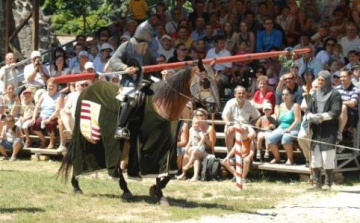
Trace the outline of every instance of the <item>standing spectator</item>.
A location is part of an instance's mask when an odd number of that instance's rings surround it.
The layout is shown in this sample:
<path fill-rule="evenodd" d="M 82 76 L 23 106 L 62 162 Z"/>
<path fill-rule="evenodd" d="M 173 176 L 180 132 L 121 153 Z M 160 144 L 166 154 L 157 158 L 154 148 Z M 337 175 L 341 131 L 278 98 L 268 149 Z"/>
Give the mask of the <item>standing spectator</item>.
<path fill-rule="evenodd" d="M 223 36 L 217 36 L 215 39 L 215 47 L 211 49 L 207 52 L 206 58 L 211 58 L 213 59 L 221 57 L 231 56 L 231 53 L 227 50 L 225 48 L 225 37 Z M 214 69 L 220 76 L 221 83 L 219 83 L 222 87 L 224 86 L 228 86 L 230 82 L 230 78 L 232 65 L 231 63 L 224 63 L 220 64 L 215 64 Z"/>
<path fill-rule="evenodd" d="M 342 139 L 343 131 L 345 128 L 351 131 L 356 127 L 359 120 L 358 109 L 359 93 L 355 86 L 353 85 L 351 80 L 352 78 L 352 72 L 346 69 L 340 70 L 340 77 L 341 85 L 336 88 L 340 93 L 342 101 L 342 107 L 341 111 L 339 129 L 338 136 L 338 140 L 341 141 Z M 354 69 L 357 68 L 355 64 Z"/>
<path fill-rule="evenodd" d="M 3 93 L 4 91 L 4 83 L 6 71 L 7 67 L 8 68 L 16 62 L 16 56 L 12 53 L 7 53 L 5 57 L 5 66 L 1 67 L 0 72 L 0 93 Z M 12 83 L 16 86 L 18 86 L 21 81 L 22 77 L 18 77 L 19 72 L 18 71 L 16 68 L 11 68 L 13 69 L 8 70 L 8 74 L 7 78 L 8 82 Z M 19 83 L 16 83 L 17 82 Z"/>
<path fill-rule="evenodd" d="M 38 101 L 35 108 L 34 114 L 33 114 L 31 127 L 33 132 L 38 136 L 41 143 L 40 148 L 46 148 L 46 140 L 44 135 L 41 129 L 46 129 L 46 131 L 50 137 L 50 141 L 47 148 L 52 150 L 55 146 L 55 131 L 57 124 L 58 111 L 56 109 L 56 102 L 60 94 L 59 94 L 58 90 L 58 86 L 55 82 L 55 78 L 50 78 L 47 82 L 47 90 L 41 97 Z"/>
<path fill-rule="evenodd" d="M 266 18 L 263 23 L 265 30 L 261 31 L 258 32 L 257 36 L 256 47 L 256 51 L 259 52 L 265 52 L 270 50 L 275 47 L 279 49 L 281 49 L 283 39 L 282 34 L 279 30 L 274 29 L 274 23 L 273 19 L 269 18 Z"/>
<path fill-rule="evenodd" d="M 330 189 L 333 181 L 333 170 L 335 167 L 335 161 L 336 151 L 334 146 L 337 140 L 337 134 L 339 127 L 339 118 L 341 111 L 341 96 L 338 91 L 333 89 L 331 85 L 331 74 L 327 71 L 320 71 L 318 79 L 318 89 L 315 94 L 312 95 L 311 103 L 309 105 L 307 117 L 310 123 L 312 134 L 312 140 L 317 141 L 312 143 L 311 148 L 311 166 L 313 169 L 313 173 L 314 185 L 312 190 L 321 190 L 322 186 L 321 177 L 321 168 L 325 168 L 325 184 L 323 189 Z M 320 141 L 325 143 L 324 144 L 316 143 Z"/>
<path fill-rule="evenodd" d="M 355 25 L 351 22 L 347 24 L 346 29 L 346 37 L 345 35 L 342 39 L 341 37 L 339 44 L 342 46 L 343 52 L 344 55 L 347 56 L 351 50 L 355 49 L 356 47 L 360 47 L 360 39 L 357 33 L 357 29 Z"/>
<path fill-rule="evenodd" d="M 292 89 L 285 88 L 281 91 L 282 97 L 282 102 L 279 106 L 275 107 L 275 118 L 279 124 L 278 128 L 269 134 L 267 138 L 267 143 L 269 144 L 269 148 L 272 152 L 275 158 L 269 163 L 274 164 L 280 162 L 280 155 L 279 150 L 277 144 L 280 140 L 286 152 L 287 156 L 287 160 L 285 165 L 294 165 L 293 152 L 293 142 L 295 138 L 299 133 L 301 118 L 301 112 L 299 104 L 295 103 L 293 100 Z"/>
<path fill-rule="evenodd" d="M 5 120 L 6 125 L 5 126 L 2 130 L 2 132 L 0 138 L 2 140 L 0 144 L 0 153 L 4 156 L 0 158 L 0 160 L 7 160 L 9 159 L 7 155 L 6 150 L 12 150 L 12 155 L 9 161 L 16 161 L 18 152 L 24 147 L 24 144 L 21 138 L 21 134 L 20 130 L 15 124 L 15 120 L 13 116 L 7 116 Z"/>
<path fill-rule="evenodd" d="M 222 119 L 224 120 L 226 125 L 224 130 L 225 134 L 226 143 L 228 151 L 231 151 L 234 143 L 235 132 L 234 121 L 238 121 L 242 124 L 250 124 L 250 122 L 254 122 L 260 117 L 260 113 L 251 103 L 251 102 L 246 99 L 246 89 L 241 86 L 236 86 L 235 91 L 234 98 L 229 100 L 226 104 L 222 113 Z M 249 139 L 254 140 L 256 135 L 255 131 L 249 126 Z"/>
<path fill-rule="evenodd" d="M 46 82 L 49 78 L 49 72 L 46 66 L 42 65 L 41 60 L 41 53 L 38 51 L 33 51 L 30 56 L 31 60 L 31 64 L 26 65 L 24 69 L 24 77 L 27 85 L 34 87 L 38 89 L 44 87 Z"/>
<path fill-rule="evenodd" d="M 139 24 L 146 20 L 148 14 L 148 10 L 149 10 L 147 2 L 144 0 L 130 0 L 128 11 L 132 13 L 132 15 L 133 19 L 139 23 L 137 24 Z"/>
<path fill-rule="evenodd" d="M 170 59 L 173 55 L 174 53 L 174 49 L 171 44 L 171 40 L 172 40 L 170 36 L 166 34 L 161 37 L 160 44 L 158 51 L 157 50 L 158 55 L 164 55 L 166 59 L 166 61 Z"/>

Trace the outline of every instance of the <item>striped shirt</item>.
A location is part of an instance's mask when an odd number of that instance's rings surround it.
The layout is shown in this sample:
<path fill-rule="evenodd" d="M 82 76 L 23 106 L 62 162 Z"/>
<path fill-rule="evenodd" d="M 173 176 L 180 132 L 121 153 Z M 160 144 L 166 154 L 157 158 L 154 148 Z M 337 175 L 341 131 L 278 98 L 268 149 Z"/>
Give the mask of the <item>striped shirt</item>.
<path fill-rule="evenodd" d="M 351 83 L 349 87 L 345 89 L 344 90 L 344 86 L 342 85 L 337 86 L 336 89 L 340 92 L 342 99 L 342 101 L 356 101 L 354 102 L 358 103 L 359 97 L 359 93 L 355 86 Z M 357 106 L 353 107 L 355 108 L 351 108 L 349 109 L 356 110 L 357 110 Z"/>

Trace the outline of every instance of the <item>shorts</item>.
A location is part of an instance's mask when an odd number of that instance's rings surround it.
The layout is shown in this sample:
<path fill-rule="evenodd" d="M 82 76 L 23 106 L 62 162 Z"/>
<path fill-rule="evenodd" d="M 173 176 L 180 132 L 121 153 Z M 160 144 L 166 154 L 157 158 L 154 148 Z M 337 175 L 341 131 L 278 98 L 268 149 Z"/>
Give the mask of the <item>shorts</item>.
<path fill-rule="evenodd" d="M 177 156 L 183 156 L 185 153 L 185 147 L 177 147 Z"/>
<path fill-rule="evenodd" d="M 47 133 L 49 133 L 55 131 L 56 127 L 58 124 L 58 123 L 57 119 L 53 119 L 55 120 L 51 120 L 48 124 L 46 124 L 45 128 Z M 42 118 L 38 116 L 36 119 L 35 123 L 31 126 L 31 131 L 42 131 L 41 126 Z"/>
<path fill-rule="evenodd" d="M 354 109 L 347 108 L 347 111 L 348 119 L 345 127 L 351 127 L 356 128 L 359 120 L 359 117 L 358 110 L 354 110 Z"/>
<path fill-rule="evenodd" d="M 293 142 L 296 138 L 298 136 L 299 130 L 293 130 L 289 133 L 285 133 L 284 135 L 284 130 L 286 130 L 279 127 L 276 129 L 268 135 L 266 139 L 268 144 L 270 145 L 274 145 L 281 141 L 281 143 L 282 145 L 287 144 L 293 144 Z"/>
<path fill-rule="evenodd" d="M 7 150 L 11 150 L 12 152 L 13 148 L 13 145 L 16 143 L 20 143 L 20 148 L 21 150 L 24 146 L 24 144 L 22 140 L 18 138 L 14 139 L 14 142 L 11 142 L 6 140 L 2 140 L 2 142 L 0 144 L 2 146 Z"/>
<path fill-rule="evenodd" d="M 28 129 L 31 125 L 31 119 L 29 119 L 23 122 L 20 122 L 20 120 L 17 121 L 16 126 L 17 126 L 22 129 Z"/>
<path fill-rule="evenodd" d="M 264 138 L 268 137 L 268 135 L 272 132 L 268 131 L 262 131 L 258 132 L 258 136 L 257 134 L 258 140 L 260 138 Z"/>

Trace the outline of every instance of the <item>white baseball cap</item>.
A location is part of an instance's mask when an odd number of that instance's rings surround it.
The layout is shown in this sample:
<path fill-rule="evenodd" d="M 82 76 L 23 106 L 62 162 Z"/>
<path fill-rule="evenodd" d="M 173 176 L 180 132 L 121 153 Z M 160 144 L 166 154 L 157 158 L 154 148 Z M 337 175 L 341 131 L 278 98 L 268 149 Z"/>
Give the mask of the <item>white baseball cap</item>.
<path fill-rule="evenodd" d="M 89 58 L 89 55 L 87 51 L 80 51 L 79 56 L 77 57 L 81 58 L 79 57 L 85 56 Z"/>
<path fill-rule="evenodd" d="M 30 58 L 33 59 L 37 57 L 41 57 L 41 53 L 38 51 L 33 51 L 31 54 Z"/>
<path fill-rule="evenodd" d="M 263 110 L 269 109 L 272 110 L 272 104 L 270 103 L 263 103 Z"/>
<path fill-rule="evenodd" d="M 91 68 L 94 69 L 95 69 L 94 66 L 93 62 L 88 61 L 88 62 L 85 63 L 84 67 L 86 70 Z"/>
<path fill-rule="evenodd" d="M 101 50 L 110 49 L 112 51 L 113 51 L 113 47 L 108 43 L 103 43 L 101 46 Z"/>

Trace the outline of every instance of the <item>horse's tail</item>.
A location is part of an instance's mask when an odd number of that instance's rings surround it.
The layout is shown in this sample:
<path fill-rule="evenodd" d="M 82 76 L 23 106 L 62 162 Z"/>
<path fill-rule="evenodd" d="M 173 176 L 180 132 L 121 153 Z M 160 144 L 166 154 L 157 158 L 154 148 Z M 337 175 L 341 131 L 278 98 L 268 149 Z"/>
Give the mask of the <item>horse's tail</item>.
<path fill-rule="evenodd" d="M 58 179 L 60 176 L 65 183 L 68 180 L 70 172 L 72 168 L 72 154 L 74 150 L 74 139 L 72 139 L 69 145 L 66 153 L 62 160 L 62 162 L 57 174 Z"/>

